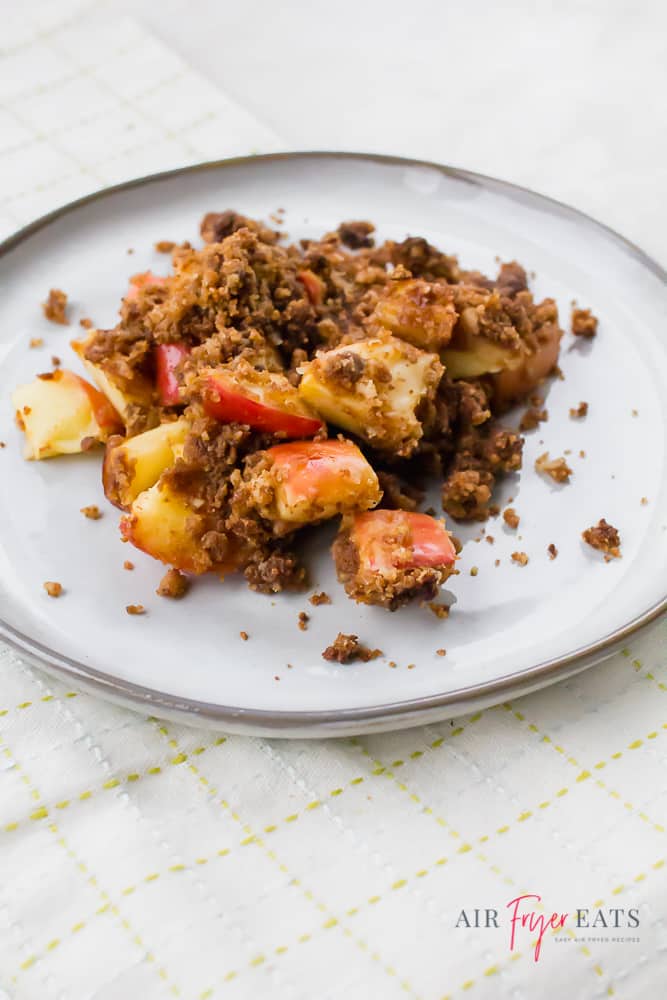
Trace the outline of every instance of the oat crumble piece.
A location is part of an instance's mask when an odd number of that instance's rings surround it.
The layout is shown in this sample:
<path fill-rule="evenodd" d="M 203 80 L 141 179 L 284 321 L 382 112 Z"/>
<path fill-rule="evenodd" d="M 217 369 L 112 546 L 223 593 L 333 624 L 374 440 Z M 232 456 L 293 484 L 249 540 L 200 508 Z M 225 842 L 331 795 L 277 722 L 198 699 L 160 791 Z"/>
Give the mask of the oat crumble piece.
<path fill-rule="evenodd" d="M 4 449 L 6 447 L 6 443 L 4 441 L 0 441 L 0 449 Z"/>
<path fill-rule="evenodd" d="M 494 544 L 495 540 L 494 536 L 489 535 L 487 536 L 486 537 L 486 542 L 489 544 Z"/>
<path fill-rule="evenodd" d="M 512 561 L 524 567 L 529 561 L 528 555 L 524 552 L 517 552 L 512 553 L 511 557 Z"/>
<path fill-rule="evenodd" d="M 571 327 L 573 335 L 591 339 L 596 335 L 598 326 L 598 319 L 592 313 L 590 309 L 575 308 L 572 312 L 571 321 Z"/>
<path fill-rule="evenodd" d="M 520 517 L 512 507 L 507 507 L 503 513 L 503 519 L 506 525 L 510 528 L 516 530 L 520 523 Z"/>
<path fill-rule="evenodd" d="M 446 651 L 444 648 L 440 648 L 436 650 L 436 655 L 443 657 L 446 655 Z"/>
<path fill-rule="evenodd" d="M 66 314 L 67 296 L 61 289 L 50 289 L 47 301 L 41 305 L 45 316 L 50 321 L 62 325 L 69 325 L 69 321 Z"/>
<path fill-rule="evenodd" d="M 44 342 L 43 338 L 39 337 L 30 338 L 29 345 L 30 348 L 39 348 L 43 346 Z"/>
<path fill-rule="evenodd" d="M 564 483 L 569 482 L 572 471 L 563 457 L 559 457 L 552 460 L 549 457 L 549 452 L 545 452 L 535 460 L 535 468 L 537 472 L 547 475 L 556 483 Z"/>
<path fill-rule="evenodd" d="M 450 609 L 447 605 L 436 602 L 432 602 L 427 605 L 428 607 L 435 616 L 440 619 L 447 619 L 450 613 Z"/>
<path fill-rule="evenodd" d="M 88 505 L 81 508 L 79 512 L 83 513 L 86 518 L 93 520 L 97 520 L 102 517 L 102 513 L 97 505 Z"/>
<path fill-rule="evenodd" d="M 240 638 L 244 641 L 248 641 L 249 637 L 248 633 L 245 631 L 240 631 L 239 634 Z"/>
<path fill-rule="evenodd" d="M 61 364 L 61 360 L 59 356 L 53 355 L 51 358 L 51 362 L 54 367 L 55 368 L 59 368 Z"/>
<path fill-rule="evenodd" d="M 311 617 L 304 611 L 300 611 L 298 615 L 298 628 L 302 631 L 306 631 L 308 627 L 308 623 Z"/>
<path fill-rule="evenodd" d="M 348 663 L 354 660 L 360 660 L 367 662 L 382 655 L 382 651 L 378 649 L 371 649 L 358 641 L 358 635 L 339 633 L 333 643 L 323 651 L 322 656 L 325 660 L 338 662 L 342 664 Z"/>
<path fill-rule="evenodd" d="M 160 240 L 155 243 L 154 246 L 155 251 L 159 253 L 171 253 L 176 246 L 176 244 L 174 241 L 166 240 Z"/>
<path fill-rule="evenodd" d="M 56 581 L 45 581 L 43 586 L 49 597 L 56 598 L 60 596 L 63 592 L 63 588 L 61 583 Z"/>
<path fill-rule="evenodd" d="M 587 415 L 588 411 L 588 403 L 585 401 L 581 401 L 577 407 L 570 408 L 569 414 L 572 419 L 579 419 L 583 418 Z"/>
<path fill-rule="evenodd" d="M 318 606 L 322 605 L 331 604 L 332 602 L 331 598 L 325 591 L 313 594 L 309 599 L 309 602 L 314 606 Z"/>
<path fill-rule="evenodd" d="M 501 561 L 499 558 L 495 560 L 494 565 L 496 567 L 498 567 L 500 565 Z"/>
<path fill-rule="evenodd" d="M 134 604 L 126 606 L 126 611 L 128 615 L 134 615 L 132 616 L 141 615 L 145 614 L 145 609 L 143 605 L 139 604 L 135 605 Z"/>
<path fill-rule="evenodd" d="M 601 518 L 597 525 L 591 527 L 582 532 L 582 537 L 585 542 L 592 547 L 604 553 L 609 557 L 620 558 L 621 554 L 620 551 L 621 539 L 618 530 L 607 522 L 604 518 Z"/>
<path fill-rule="evenodd" d="M 636 409 L 632 409 L 631 413 L 633 417 L 637 417 L 639 413 L 640 412 Z"/>
<path fill-rule="evenodd" d="M 477 566 L 473 566 L 470 570 L 470 576 L 475 577 L 478 575 L 478 568 Z"/>
<path fill-rule="evenodd" d="M 540 423 L 548 420 L 548 411 L 545 409 L 539 409 L 533 406 L 528 408 L 524 413 L 519 424 L 519 429 L 524 432 L 535 429 Z"/>
<path fill-rule="evenodd" d="M 129 571 L 134 570 L 134 563 L 133 563 L 129 560 L 125 560 L 123 564 L 124 569 Z"/>
<path fill-rule="evenodd" d="M 641 498 L 640 503 L 642 505 L 647 505 L 648 503 L 648 498 L 644 496 L 644 497 Z"/>
<path fill-rule="evenodd" d="M 580 450 L 579 453 L 579 457 L 582 459 L 586 457 L 586 453 L 585 450 Z"/>
<path fill-rule="evenodd" d="M 91 329 L 94 325 L 93 320 L 87 317 L 82 317 L 79 321 L 80 326 L 85 329 Z"/>
<path fill-rule="evenodd" d="M 186 594 L 189 588 L 189 582 L 187 577 L 177 569 L 171 568 L 165 574 L 161 580 L 156 592 L 158 596 L 174 599 L 180 599 Z"/>
<path fill-rule="evenodd" d="M 558 555 L 558 551 L 554 543 L 550 543 L 547 548 L 548 553 L 551 560 L 555 559 Z"/>

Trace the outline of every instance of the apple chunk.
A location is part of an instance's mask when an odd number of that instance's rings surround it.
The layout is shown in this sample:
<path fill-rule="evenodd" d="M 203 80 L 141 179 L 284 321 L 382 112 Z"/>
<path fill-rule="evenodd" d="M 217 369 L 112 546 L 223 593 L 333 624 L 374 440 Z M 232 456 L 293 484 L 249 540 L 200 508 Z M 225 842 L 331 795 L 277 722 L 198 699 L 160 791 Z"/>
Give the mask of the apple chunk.
<path fill-rule="evenodd" d="M 371 328 L 378 325 L 387 329 L 396 336 L 408 341 L 418 348 L 437 353 L 449 343 L 458 315 L 453 302 L 454 294 L 452 288 L 444 283 L 430 282 L 420 279 L 391 281 L 386 291 L 381 295 L 369 320 Z"/>
<path fill-rule="evenodd" d="M 179 449 L 183 444 L 188 431 L 188 423 L 183 417 L 176 421 L 162 424 L 157 427 L 127 439 L 115 438 L 108 443 L 103 465 L 102 478 L 105 495 L 115 506 L 127 510 L 139 494 L 154 485 L 165 470 L 173 465 Z"/>
<path fill-rule="evenodd" d="M 290 530 L 301 525 L 318 522 L 342 513 L 357 509 L 365 510 L 376 505 L 381 497 L 377 476 L 358 448 L 349 441 L 339 440 L 307 441 L 277 445 L 264 452 L 262 465 L 253 468 L 245 484 L 249 499 L 266 519 L 273 521 L 276 533 L 282 534 L 285 526 Z"/>
<path fill-rule="evenodd" d="M 187 345 L 180 343 L 158 344 L 155 350 L 156 382 L 160 403 L 164 406 L 173 406 L 182 403 L 181 392 L 181 387 L 177 377 L 177 371 L 180 365 L 190 353 L 190 349 Z"/>
<path fill-rule="evenodd" d="M 190 508 L 185 498 L 177 494 L 165 482 L 158 482 L 147 490 L 139 494 L 132 504 L 130 512 L 121 519 L 121 534 L 126 540 L 153 557 L 176 568 L 190 573 L 201 574 L 214 568 L 208 554 L 198 543 L 204 531 L 204 519 Z"/>
<path fill-rule="evenodd" d="M 419 412 L 422 404 L 433 397 L 444 371 L 437 356 L 423 351 L 386 332 L 364 340 L 344 344 L 330 351 L 321 352 L 299 369 L 302 375 L 299 392 L 303 399 L 330 422 L 355 434 L 379 450 L 403 457 L 409 457 L 415 450 L 423 434 Z"/>
<path fill-rule="evenodd" d="M 441 585 L 454 570 L 456 552 L 450 536 L 442 522 L 425 514 L 400 510 L 373 510 L 354 514 L 345 518 L 332 550 L 338 577 L 351 597 L 360 603 L 379 605 L 394 610 L 412 599 L 433 600 Z"/>
<path fill-rule="evenodd" d="M 25 456 L 29 459 L 43 459 L 57 455 L 77 453 L 87 450 L 93 444 L 105 441 L 123 427 L 119 416 L 105 397 L 96 389 L 73 372 L 66 370 L 58 370 L 41 375 L 33 382 L 17 388 L 12 397 L 18 425 L 24 431 L 26 440 Z"/>
<path fill-rule="evenodd" d="M 244 359 L 239 359 L 233 363 L 204 371 L 201 375 L 204 408 L 208 415 L 223 422 L 235 422 L 247 425 L 259 431 L 282 434 L 288 437 L 305 438 L 314 436 L 323 426 L 322 422 L 302 400 L 297 391 L 282 374 L 265 371 L 258 371 Z"/>
<path fill-rule="evenodd" d="M 153 405 L 153 387 L 149 379 L 137 372 L 130 384 L 120 378 L 114 370 L 112 359 L 99 362 L 90 361 L 85 355 L 95 338 L 97 331 L 92 330 L 88 336 L 80 341 L 72 341 L 71 346 L 80 358 L 87 372 L 121 417 L 126 426 L 131 420 L 132 409 L 138 406 L 147 409 Z"/>

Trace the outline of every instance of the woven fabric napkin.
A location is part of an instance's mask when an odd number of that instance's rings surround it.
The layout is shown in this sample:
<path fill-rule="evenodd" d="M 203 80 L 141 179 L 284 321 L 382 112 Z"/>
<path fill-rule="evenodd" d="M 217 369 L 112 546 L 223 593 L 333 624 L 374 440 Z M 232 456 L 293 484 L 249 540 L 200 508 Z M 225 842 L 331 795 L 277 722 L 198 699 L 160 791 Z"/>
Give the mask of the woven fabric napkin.
<path fill-rule="evenodd" d="M 110 1000 L 211 997 L 339 1000 L 460 997 L 642 997 L 662 994 L 666 959 L 667 670 L 664 624 L 606 663 L 545 692 L 440 725 L 367 738 L 304 742 L 228 737 L 142 717 L 70 689 L 22 663 L 8 648 L 0 646 L 0 1000 Z M 278 137 L 202 79 L 131 20 L 115 20 L 107 5 L 59 2 L 3 16 L 0 88 L 0 228 L 5 234 L 58 204 L 118 180 L 198 160 L 279 148 Z M 547 931 L 535 962 L 540 923 L 554 912 L 570 914 L 561 932 Z M 531 915 L 532 927 L 517 923 L 512 949 L 510 916 Z"/>

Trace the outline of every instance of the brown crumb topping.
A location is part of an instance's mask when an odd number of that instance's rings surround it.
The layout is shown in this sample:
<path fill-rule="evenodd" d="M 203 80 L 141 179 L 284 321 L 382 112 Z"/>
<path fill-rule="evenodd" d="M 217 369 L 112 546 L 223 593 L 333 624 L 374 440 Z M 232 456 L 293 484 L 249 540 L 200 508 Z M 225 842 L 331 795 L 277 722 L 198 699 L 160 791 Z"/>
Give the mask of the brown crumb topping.
<path fill-rule="evenodd" d="M 133 616 L 145 614 L 145 609 L 143 605 L 139 604 L 133 604 L 126 606 L 127 615 L 133 615 Z"/>
<path fill-rule="evenodd" d="M 174 241 L 166 240 L 159 240 L 154 245 L 154 249 L 159 253 L 169 253 L 175 248 L 176 244 Z"/>
<path fill-rule="evenodd" d="M 477 566 L 473 566 L 470 570 L 470 576 L 475 577 L 478 575 L 478 571 L 479 571 Z"/>
<path fill-rule="evenodd" d="M 135 569 L 134 563 L 129 560 L 125 560 L 123 564 L 123 568 L 128 571 L 131 571 Z"/>
<path fill-rule="evenodd" d="M 514 508 L 508 506 L 503 513 L 503 519 L 506 525 L 512 529 L 516 530 L 520 523 L 520 517 Z"/>
<path fill-rule="evenodd" d="M 189 581 L 187 577 L 177 569 L 171 568 L 165 574 L 161 580 L 156 592 L 159 596 L 174 599 L 180 599 L 186 594 L 189 588 Z"/>
<path fill-rule="evenodd" d="M 30 338 L 29 345 L 30 348 L 39 348 L 43 346 L 44 342 L 43 338 L 39 337 Z"/>
<path fill-rule="evenodd" d="M 585 542 L 592 547 L 604 553 L 609 557 L 620 558 L 621 554 L 620 550 L 621 540 L 618 530 L 602 518 L 597 525 L 591 527 L 582 532 L 582 537 Z"/>
<path fill-rule="evenodd" d="M 520 431 L 524 432 L 535 429 L 540 423 L 548 420 L 548 411 L 531 405 L 524 413 L 519 424 Z"/>
<path fill-rule="evenodd" d="M 4 441 L 0 441 L 0 449 L 4 449 L 6 447 L 6 443 Z"/>
<path fill-rule="evenodd" d="M 86 518 L 93 520 L 97 520 L 102 517 L 102 513 L 97 505 L 88 505 L 81 508 L 79 512 L 83 513 Z"/>
<path fill-rule="evenodd" d="M 56 581 L 46 581 L 43 585 L 44 588 L 49 597 L 56 598 L 60 596 L 63 592 L 63 588 L 61 583 Z"/>
<path fill-rule="evenodd" d="M 367 662 L 382 655 L 382 651 L 378 649 L 371 649 L 358 641 L 358 636 L 353 634 L 346 634 L 339 632 L 334 642 L 323 651 L 322 656 L 325 660 L 346 663 L 356 660 Z"/>
<path fill-rule="evenodd" d="M 323 591 L 318 593 L 313 594 L 309 599 L 310 603 L 314 606 L 318 606 L 322 605 L 331 604 L 332 602 L 331 597 L 325 592 Z"/>
<path fill-rule="evenodd" d="M 300 611 L 298 617 L 298 628 L 302 631 L 306 631 L 308 627 L 308 623 L 311 617 L 304 611 Z"/>
<path fill-rule="evenodd" d="M 84 317 L 79 320 L 80 326 L 85 329 L 91 329 L 94 325 L 93 320 L 88 317 Z"/>
<path fill-rule="evenodd" d="M 239 635 L 242 641 L 248 641 L 249 637 L 248 633 L 245 631 L 241 631 L 240 630 Z"/>
<path fill-rule="evenodd" d="M 571 321 L 571 327 L 573 335 L 588 338 L 592 338 L 596 335 L 598 326 L 598 320 L 589 309 L 574 308 L 572 312 Z"/>
<path fill-rule="evenodd" d="M 440 648 L 436 650 L 436 654 L 441 657 L 444 657 L 446 654 L 446 649 L 442 648 Z"/>
<path fill-rule="evenodd" d="M 56 368 L 60 366 L 61 364 L 61 358 L 55 355 L 52 355 L 51 360 L 52 365 Z"/>
<path fill-rule="evenodd" d="M 569 414 L 572 419 L 579 419 L 583 418 L 587 415 L 588 411 L 588 403 L 585 401 L 581 401 L 577 407 L 570 408 Z"/>
<path fill-rule="evenodd" d="M 528 563 L 529 559 L 527 554 L 524 552 L 519 551 L 512 553 L 511 560 L 519 565 L 524 566 Z"/>
<path fill-rule="evenodd" d="M 535 460 L 535 469 L 540 473 L 549 476 L 555 483 L 564 483 L 569 481 L 572 471 L 568 465 L 564 457 L 559 457 L 552 460 L 549 457 L 549 453 L 545 452 Z"/>
<path fill-rule="evenodd" d="M 648 503 L 648 498 L 644 496 L 644 497 L 641 498 L 640 503 L 642 505 L 647 505 Z"/>
<path fill-rule="evenodd" d="M 447 619 L 450 613 L 450 609 L 447 605 L 436 602 L 432 602 L 427 605 L 428 607 L 435 616 L 440 619 Z"/>
<path fill-rule="evenodd" d="M 49 321 L 62 325 L 68 325 L 69 321 L 66 314 L 67 296 L 61 289 L 50 289 L 47 300 L 41 305 L 45 316 Z"/>

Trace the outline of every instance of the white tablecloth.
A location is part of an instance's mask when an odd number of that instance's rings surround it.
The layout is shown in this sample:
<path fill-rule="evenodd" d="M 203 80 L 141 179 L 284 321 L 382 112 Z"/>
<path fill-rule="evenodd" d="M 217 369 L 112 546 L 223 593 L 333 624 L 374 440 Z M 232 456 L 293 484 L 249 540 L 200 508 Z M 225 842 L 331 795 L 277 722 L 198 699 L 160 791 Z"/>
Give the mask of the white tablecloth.
<path fill-rule="evenodd" d="M 371 738 L 299 742 L 227 737 L 146 719 L 74 691 L 22 664 L 8 648 L 0 648 L 0 998 L 73 1000 L 180 997 L 309 998 L 488 997 L 660 997 L 667 967 L 667 784 L 667 662 L 663 624 L 615 658 L 553 689 L 449 723 Z M 281 148 L 278 137 L 131 20 L 115 16 L 111 5 L 57 1 L 44 8 L 9 6 L 3 12 L 0 73 L 0 228 L 5 234 L 61 202 L 123 178 L 197 160 Z M 563 932 L 546 934 L 538 962 L 534 962 L 534 934 L 520 927 L 510 951 L 510 901 L 527 892 L 542 897 L 520 903 L 521 911 L 570 913 Z"/>

